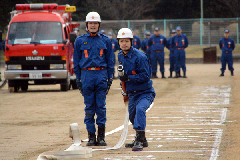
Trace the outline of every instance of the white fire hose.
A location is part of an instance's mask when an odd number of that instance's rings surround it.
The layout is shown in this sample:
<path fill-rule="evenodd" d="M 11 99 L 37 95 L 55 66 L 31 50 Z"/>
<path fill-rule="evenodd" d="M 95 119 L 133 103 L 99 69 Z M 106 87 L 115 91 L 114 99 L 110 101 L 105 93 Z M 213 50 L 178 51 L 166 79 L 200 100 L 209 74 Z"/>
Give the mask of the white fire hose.
<path fill-rule="evenodd" d="M 38 160 L 48 160 L 67 159 L 71 159 L 88 158 L 92 157 L 92 151 L 98 151 L 111 150 L 115 150 L 121 148 L 125 142 L 128 132 L 128 125 L 132 124 L 129 121 L 129 115 L 128 111 L 127 102 L 125 103 L 126 107 L 126 111 L 124 125 L 120 140 L 119 141 L 114 147 L 107 148 L 101 149 L 94 149 L 86 147 L 82 147 L 81 145 L 80 132 L 77 123 L 74 123 L 70 124 L 69 135 L 73 140 L 73 144 L 67 149 L 63 151 L 55 151 L 45 152 L 39 155 L 37 159 Z M 152 107 L 154 103 L 153 102 L 146 112 L 148 112 Z M 111 132 L 110 134 L 111 134 L 115 132 Z"/>

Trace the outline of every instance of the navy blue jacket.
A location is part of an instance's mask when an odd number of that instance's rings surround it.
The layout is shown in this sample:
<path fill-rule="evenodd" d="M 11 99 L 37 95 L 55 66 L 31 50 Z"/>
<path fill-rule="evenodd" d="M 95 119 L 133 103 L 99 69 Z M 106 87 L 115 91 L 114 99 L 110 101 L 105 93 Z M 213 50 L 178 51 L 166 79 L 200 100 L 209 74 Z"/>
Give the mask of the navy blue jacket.
<path fill-rule="evenodd" d="M 113 38 L 111 39 L 113 52 L 118 51 L 116 50 L 120 50 L 120 47 L 117 40 Z"/>
<path fill-rule="evenodd" d="M 96 67 L 105 67 L 107 70 L 108 74 L 108 78 L 112 78 L 114 70 L 114 54 L 112 50 L 112 43 L 110 39 L 106 36 L 100 33 L 97 34 L 97 36 L 92 36 L 88 33 L 78 37 L 75 42 L 74 47 L 73 61 L 74 67 L 74 71 L 76 75 L 76 78 L 79 79 L 81 78 L 81 69 L 83 68 Z"/>
<path fill-rule="evenodd" d="M 167 47 L 170 51 L 170 53 L 174 53 L 174 48 L 171 46 L 172 38 L 169 38 L 167 42 Z"/>
<path fill-rule="evenodd" d="M 176 35 L 173 37 L 172 38 L 171 46 L 174 48 L 187 48 L 189 43 L 188 44 L 188 40 L 185 34 L 181 34 L 180 36 Z"/>
<path fill-rule="evenodd" d="M 124 56 L 123 51 L 120 51 L 118 55 L 118 58 L 119 64 L 123 65 L 124 71 L 128 76 L 129 77 L 129 81 L 126 81 L 126 88 L 127 92 L 140 91 L 151 89 L 153 82 L 152 84 L 152 80 L 150 80 L 151 76 L 151 67 L 150 62 L 147 56 L 144 52 L 138 50 L 138 49 L 131 47 L 130 51 L 125 55 Z"/>
<path fill-rule="evenodd" d="M 144 52 L 147 52 L 148 46 L 148 38 L 146 38 L 142 41 L 141 48 Z"/>
<path fill-rule="evenodd" d="M 141 41 L 139 37 L 134 35 L 133 38 L 133 47 L 138 49 L 141 48 Z"/>
<path fill-rule="evenodd" d="M 153 35 L 149 38 L 148 43 L 148 47 L 149 47 L 147 52 L 149 53 L 152 51 L 150 50 L 157 51 L 163 51 L 164 53 L 164 47 L 168 46 L 167 45 L 167 41 L 165 37 L 166 36 L 161 35 L 157 36 L 155 35 Z"/>
<path fill-rule="evenodd" d="M 232 52 L 234 50 L 235 46 L 234 40 L 231 38 L 225 39 L 224 37 L 222 38 L 221 38 L 219 43 L 220 49 L 221 49 L 223 53 L 227 51 L 230 52 Z"/>

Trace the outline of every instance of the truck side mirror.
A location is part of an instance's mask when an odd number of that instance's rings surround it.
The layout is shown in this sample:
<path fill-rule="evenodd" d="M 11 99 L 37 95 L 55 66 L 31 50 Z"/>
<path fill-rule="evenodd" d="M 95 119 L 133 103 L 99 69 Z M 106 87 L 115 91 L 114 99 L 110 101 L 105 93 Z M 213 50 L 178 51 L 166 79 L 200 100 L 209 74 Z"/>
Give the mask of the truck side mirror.
<path fill-rule="evenodd" d="M 2 31 L 0 29 L 0 41 L 2 44 Z"/>
<path fill-rule="evenodd" d="M 65 44 L 69 41 L 67 40 L 63 40 L 62 43 Z"/>
<path fill-rule="evenodd" d="M 69 38 L 71 43 L 74 44 L 75 40 L 77 37 L 75 33 L 73 32 L 69 34 Z"/>

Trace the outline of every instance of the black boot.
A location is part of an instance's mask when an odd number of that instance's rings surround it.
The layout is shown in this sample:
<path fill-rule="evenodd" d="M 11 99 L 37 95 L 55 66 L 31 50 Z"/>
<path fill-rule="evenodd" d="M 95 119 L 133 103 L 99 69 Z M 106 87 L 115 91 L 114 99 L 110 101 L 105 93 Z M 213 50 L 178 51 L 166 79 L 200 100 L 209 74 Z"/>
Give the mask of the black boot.
<path fill-rule="evenodd" d="M 96 141 L 96 137 L 95 133 L 92 133 L 88 131 L 88 139 L 89 139 L 86 145 L 87 146 L 96 146 L 97 145 Z"/>
<path fill-rule="evenodd" d="M 145 136 L 145 131 L 141 131 L 137 130 L 136 133 L 136 138 L 133 148 L 132 146 L 132 151 L 142 151 L 143 149 L 143 144 Z"/>
<path fill-rule="evenodd" d="M 97 144 L 100 146 L 107 146 L 107 143 L 105 141 L 105 127 L 103 128 L 98 127 L 98 133 L 97 140 Z"/>
<path fill-rule="evenodd" d="M 164 76 L 164 72 L 161 72 L 162 76 L 162 78 L 167 78 Z"/>
<path fill-rule="evenodd" d="M 234 76 L 234 73 L 232 69 L 231 74 L 231 76 Z"/>
<path fill-rule="evenodd" d="M 176 72 L 176 76 L 175 74 L 174 78 L 179 78 L 179 72 Z"/>
<path fill-rule="evenodd" d="M 181 71 L 179 71 L 178 74 L 180 78 L 184 76 L 181 76 Z"/>
<path fill-rule="evenodd" d="M 185 71 L 183 77 L 183 78 L 187 78 L 186 73 Z"/>
<path fill-rule="evenodd" d="M 172 71 L 170 71 L 170 76 L 167 78 L 172 78 Z"/>
<path fill-rule="evenodd" d="M 152 74 L 152 78 L 158 78 L 156 74 L 158 73 L 154 72 Z"/>
<path fill-rule="evenodd" d="M 132 148 L 133 147 L 137 137 L 136 135 L 135 138 L 132 143 L 126 143 L 125 146 L 127 148 Z M 143 143 L 143 147 L 148 147 L 148 142 L 145 136 Z"/>
<path fill-rule="evenodd" d="M 224 76 L 224 72 L 223 71 L 220 75 L 221 76 L 219 77 Z"/>

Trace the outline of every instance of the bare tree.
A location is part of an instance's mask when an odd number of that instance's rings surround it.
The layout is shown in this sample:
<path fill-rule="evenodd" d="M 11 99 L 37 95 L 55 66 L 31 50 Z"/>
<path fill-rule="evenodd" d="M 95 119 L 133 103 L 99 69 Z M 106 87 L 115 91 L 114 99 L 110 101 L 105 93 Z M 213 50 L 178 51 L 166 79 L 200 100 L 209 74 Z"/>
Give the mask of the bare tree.
<path fill-rule="evenodd" d="M 229 12 L 231 12 L 235 17 L 239 17 L 240 15 L 240 1 L 238 0 L 218 0 L 219 2 L 224 4 L 229 8 Z"/>
<path fill-rule="evenodd" d="M 88 0 L 87 2 L 89 10 L 96 11 L 103 17 L 103 19 L 121 20 L 134 19 L 142 19 L 146 17 L 142 16 L 145 14 L 143 13 L 149 12 L 158 1 L 159 3 L 159 0 L 153 1 L 155 2 L 151 2 L 148 0 L 138 0 L 140 1 L 132 0 Z"/>

